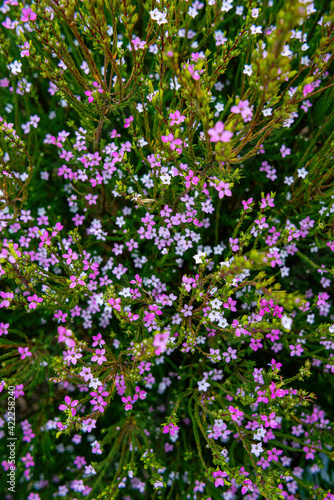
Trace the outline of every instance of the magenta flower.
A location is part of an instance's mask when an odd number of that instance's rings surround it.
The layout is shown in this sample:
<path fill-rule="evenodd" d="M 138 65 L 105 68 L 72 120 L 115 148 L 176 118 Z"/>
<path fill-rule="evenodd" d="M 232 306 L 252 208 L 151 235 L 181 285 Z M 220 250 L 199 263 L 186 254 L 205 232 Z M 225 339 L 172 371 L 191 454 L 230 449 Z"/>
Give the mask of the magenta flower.
<path fill-rule="evenodd" d="M 94 341 L 92 344 L 92 347 L 96 347 L 98 344 L 100 348 L 105 342 L 102 338 L 102 337 L 101 333 L 96 334 L 98 335 L 92 337 Z"/>
<path fill-rule="evenodd" d="M 19 346 L 18 351 L 21 355 L 21 358 L 22 360 L 26 358 L 24 357 L 28 357 L 32 355 L 32 353 L 30 352 L 28 347 L 20 347 Z"/>
<path fill-rule="evenodd" d="M 234 238 L 229 238 L 230 246 L 231 246 L 231 250 L 234 252 L 238 251 L 239 249 L 238 240 L 239 242 L 238 238 L 232 239 Z"/>
<path fill-rule="evenodd" d="M 72 331 L 61 326 L 59 326 L 58 329 L 58 342 L 65 342 L 66 346 L 71 348 L 75 346 L 75 341 L 71 338 L 70 338 L 72 335 Z"/>
<path fill-rule="evenodd" d="M 176 426 L 172 423 L 165 425 L 163 429 L 163 433 L 168 433 L 173 436 L 177 433 L 176 432 L 181 428 L 177 426 Z"/>
<path fill-rule="evenodd" d="M 134 50 L 137 51 L 138 49 L 142 49 L 145 48 L 146 43 L 145 41 L 141 41 L 138 36 L 132 40 L 132 42 L 134 46 Z"/>
<path fill-rule="evenodd" d="M 34 466 L 35 464 L 33 460 L 33 456 L 29 453 L 26 453 L 28 454 L 24 457 L 21 457 L 21 460 L 24 464 L 26 468 L 28 468 Z"/>
<path fill-rule="evenodd" d="M 24 22 L 31 21 L 35 21 L 37 17 L 36 13 L 32 11 L 33 10 L 29 7 L 27 8 L 23 8 L 21 9 L 22 13 L 22 17 L 21 17 L 20 21 Z"/>
<path fill-rule="evenodd" d="M 5 307 L 7 307 L 6 308 L 10 306 L 10 300 L 14 298 L 14 293 L 9 292 L 5 292 L 1 291 L 0 294 L 0 295 L 4 300 L 1 302 L 0 307 L 0 308 Z"/>
<path fill-rule="evenodd" d="M 248 100 L 242 101 L 242 100 L 236 105 L 232 106 L 231 111 L 232 113 L 241 114 L 242 118 L 245 122 L 249 121 L 252 117 L 252 110 L 249 106 L 249 102 Z"/>
<path fill-rule="evenodd" d="M 233 133 L 224 129 L 224 124 L 220 121 L 218 121 L 215 126 L 215 127 L 208 130 L 208 133 L 211 137 L 210 141 L 213 142 L 228 142 L 232 139 Z"/>
<path fill-rule="evenodd" d="M 120 304 L 121 300 L 120 298 L 116 299 L 112 298 L 107 301 L 109 305 L 111 305 L 112 308 L 117 310 L 120 311 L 121 309 Z"/>
<path fill-rule="evenodd" d="M 101 366 L 103 362 L 107 360 L 107 359 L 104 355 L 106 351 L 104 350 L 106 349 L 96 349 L 95 353 L 92 357 L 91 360 L 92 362 L 97 361 L 97 363 Z"/>
<path fill-rule="evenodd" d="M 64 404 L 64 403 L 59 406 L 59 410 L 64 411 L 70 411 L 72 416 L 74 417 L 76 413 L 76 411 L 74 407 L 77 406 L 78 402 L 78 400 L 74 400 L 72 401 L 70 397 L 67 394 L 64 399 L 66 404 Z"/>
<path fill-rule="evenodd" d="M 214 471 L 212 474 L 215 479 L 216 479 L 215 483 L 215 487 L 224 486 L 224 481 L 223 477 L 227 477 L 228 475 L 225 471 L 217 470 L 219 471 Z"/>
<path fill-rule="evenodd" d="M 131 127 L 130 126 L 130 124 L 134 119 L 132 115 L 130 117 L 125 119 L 124 129 L 125 128 Z"/>
<path fill-rule="evenodd" d="M 33 296 L 29 296 L 27 299 L 29 303 L 30 301 L 29 308 L 30 309 L 35 309 L 38 303 L 40 303 L 44 300 L 43 299 L 39 297 L 35 294 Z"/>
<path fill-rule="evenodd" d="M 75 251 L 74 253 L 70 247 L 67 254 L 63 254 L 62 257 L 66 259 L 66 263 L 67 265 L 71 264 L 72 260 L 76 260 L 78 259 L 78 255 Z"/>
<path fill-rule="evenodd" d="M 85 286 L 86 285 L 84 281 L 80 279 L 73 275 L 74 276 L 70 276 L 70 279 L 71 283 L 69 287 L 72 288 L 79 284 L 83 286 Z"/>
<path fill-rule="evenodd" d="M 272 412 L 269 416 L 269 417 L 265 415 L 260 415 L 261 419 L 264 423 L 265 428 L 271 427 L 272 428 L 276 428 L 278 424 L 275 419 L 275 412 Z"/>
<path fill-rule="evenodd" d="M 169 338 L 169 332 L 167 331 L 160 334 L 160 333 L 155 335 L 153 342 L 153 346 L 156 347 L 157 347 L 157 350 L 155 352 L 156 355 L 159 355 L 166 350 L 166 346 Z"/>
<path fill-rule="evenodd" d="M 41 238 L 41 242 L 39 244 L 40 249 L 44 244 L 49 245 L 51 245 L 51 240 L 50 242 L 51 235 L 50 237 L 48 231 L 45 230 L 42 234 Z"/>
<path fill-rule="evenodd" d="M 188 175 L 184 177 L 187 182 L 186 181 L 185 185 L 187 189 L 190 188 L 191 184 L 197 185 L 200 179 L 196 176 L 194 176 L 194 172 L 191 170 L 189 170 Z"/>
<path fill-rule="evenodd" d="M 274 461 L 278 462 L 278 458 L 283 452 L 283 450 L 277 450 L 275 446 L 272 450 L 268 450 L 268 461 Z"/>
<path fill-rule="evenodd" d="M 232 196 L 232 193 L 230 189 L 230 184 L 228 183 L 224 183 L 222 180 L 217 187 L 216 185 L 215 187 L 216 189 L 219 193 L 219 198 L 222 199 L 225 195 L 228 196 Z"/>
<path fill-rule="evenodd" d="M 175 124 L 178 125 L 182 123 L 185 119 L 186 118 L 183 114 L 182 116 L 178 110 L 176 110 L 175 113 L 170 113 L 169 116 L 171 120 L 170 119 L 170 124 L 171 126 Z"/>
<path fill-rule="evenodd" d="M 234 408 L 234 407 L 230 405 L 229 407 L 229 411 L 232 419 L 234 421 L 236 421 L 240 418 L 238 417 L 243 417 L 244 413 L 240 410 L 238 408 Z"/>
<path fill-rule="evenodd" d="M 310 93 L 312 93 L 313 89 L 313 84 L 306 84 L 303 89 L 303 96 L 305 97 Z"/>
<path fill-rule="evenodd" d="M 241 492 L 243 494 L 244 494 L 248 491 L 253 491 L 253 488 L 251 480 L 247 479 L 243 482 L 244 487 L 243 485 Z"/>
<path fill-rule="evenodd" d="M 249 205 L 253 202 L 253 198 L 250 198 L 246 201 L 242 201 L 242 203 L 245 211 L 246 210 L 250 208 Z"/>
<path fill-rule="evenodd" d="M 84 93 L 87 97 L 88 95 L 88 102 L 90 103 L 94 101 L 93 92 L 95 91 L 85 91 Z M 103 90 L 99 84 L 95 81 L 94 80 L 93 85 L 97 90 L 99 93 L 103 93 Z"/>
<path fill-rule="evenodd" d="M 0 336 L 4 335 L 2 334 L 7 335 L 8 333 L 9 323 L 6 323 L 0 322 Z"/>
<path fill-rule="evenodd" d="M 270 194 L 267 194 L 266 197 L 261 199 L 261 203 L 260 208 L 266 208 L 266 206 L 275 207 L 275 206 L 273 202 L 273 198 L 270 197 Z"/>

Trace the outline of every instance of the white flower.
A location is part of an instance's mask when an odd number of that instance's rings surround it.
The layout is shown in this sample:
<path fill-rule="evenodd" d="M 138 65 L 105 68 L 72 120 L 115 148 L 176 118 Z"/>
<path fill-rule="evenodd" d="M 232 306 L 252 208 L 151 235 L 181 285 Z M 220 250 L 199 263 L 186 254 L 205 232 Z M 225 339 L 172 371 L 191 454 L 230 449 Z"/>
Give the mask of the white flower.
<path fill-rule="evenodd" d="M 257 443 L 259 444 L 252 444 L 251 453 L 255 454 L 257 457 L 261 454 L 260 453 L 264 451 L 262 447 L 262 443 Z"/>
<path fill-rule="evenodd" d="M 215 309 L 220 309 L 220 308 L 222 304 L 222 302 L 217 298 L 215 299 L 214 300 L 210 302 L 211 307 L 213 307 Z"/>
<path fill-rule="evenodd" d="M 283 48 L 283 49 L 281 53 L 282 56 L 286 56 L 289 57 L 293 56 L 293 52 L 290 49 L 288 45 L 285 45 Z"/>
<path fill-rule="evenodd" d="M 152 20 L 156 20 L 159 25 L 164 24 L 168 22 L 166 18 L 167 14 L 168 13 L 163 13 L 159 11 L 158 10 L 156 7 L 155 9 L 149 12 L 152 19 Z"/>
<path fill-rule="evenodd" d="M 119 216 L 121 217 L 117 217 L 116 220 L 116 226 L 117 224 L 120 228 L 121 227 L 125 224 L 126 224 L 125 220 L 123 216 Z"/>
<path fill-rule="evenodd" d="M 291 326 L 293 321 L 292 318 L 288 317 L 287 315 L 283 315 L 283 317 L 281 319 L 281 323 L 283 327 L 287 330 L 291 330 Z"/>
<path fill-rule="evenodd" d="M 202 257 L 206 257 L 206 253 L 200 251 L 194 256 L 193 257 L 195 260 L 196 264 L 201 264 L 202 262 Z"/>
<path fill-rule="evenodd" d="M 261 34 L 262 32 L 262 28 L 261 26 L 257 26 L 253 25 L 249 28 L 251 29 L 251 34 Z"/>
<path fill-rule="evenodd" d="M 90 380 L 89 387 L 93 388 L 95 391 L 101 384 L 102 386 L 102 383 L 98 378 L 94 378 Z"/>
<path fill-rule="evenodd" d="M 262 112 L 264 116 L 271 116 L 272 114 L 272 108 L 268 108 L 262 111 Z"/>
<path fill-rule="evenodd" d="M 281 276 L 284 277 L 289 276 L 289 271 L 291 270 L 287 267 L 282 267 L 280 271 L 281 271 Z"/>
<path fill-rule="evenodd" d="M 222 6 L 221 9 L 222 12 L 227 12 L 233 8 L 232 0 L 223 0 Z"/>
<path fill-rule="evenodd" d="M 313 324 L 315 317 L 315 315 L 313 314 L 308 314 L 307 317 L 306 321 L 311 324 Z"/>
<path fill-rule="evenodd" d="M 251 12 L 251 16 L 254 18 L 257 18 L 259 14 L 259 9 L 257 8 L 253 8 Z"/>
<path fill-rule="evenodd" d="M 148 143 L 143 137 L 139 139 L 138 142 L 140 147 L 142 147 L 148 144 Z"/>
<path fill-rule="evenodd" d="M 13 75 L 16 75 L 21 72 L 22 63 L 16 60 L 15 61 L 7 66 L 9 70 L 10 70 Z"/>
<path fill-rule="evenodd" d="M 252 67 L 251 65 L 245 65 L 244 67 L 243 74 L 248 74 L 246 75 L 251 76 L 252 72 L 253 74 Z"/>
<path fill-rule="evenodd" d="M 311 62 L 309 57 L 308 56 L 305 56 L 301 57 L 301 64 L 302 66 L 306 66 L 310 64 L 310 62 Z"/>
<path fill-rule="evenodd" d="M 299 177 L 305 178 L 308 173 L 303 166 L 301 169 L 297 169 L 298 174 L 298 178 Z"/>
<path fill-rule="evenodd" d="M 201 391 L 202 391 L 206 392 L 208 388 L 210 385 L 204 377 L 202 381 L 197 382 L 198 386 L 198 390 Z"/>
<path fill-rule="evenodd" d="M 221 328 L 227 328 L 229 325 L 226 319 L 227 318 L 221 317 L 218 323 L 218 326 Z"/>
<path fill-rule="evenodd" d="M 160 176 L 160 180 L 161 180 L 163 184 L 165 184 L 169 185 L 171 182 L 171 176 L 168 174 L 164 174 Z"/>
<path fill-rule="evenodd" d="M 266 430 L 262 427 L 258 428 L 257 430 L 255 434 L 254 432 L 253 439 L 258 440 L 260 441 L 266 434 Z"/>
<path fill-rule="evenodd" d="M 196 8 L 190 7 L 189 6 L 188 13 L 192 18 L 195 18 L 198 14 L 198 10 L 197 12 Z"/>
<path fill-rule="evenodd" d="M 289 185 L 293 184 L 294 180 L 292 176 L 286 176 L 284 180 L 284 183 Z"/>

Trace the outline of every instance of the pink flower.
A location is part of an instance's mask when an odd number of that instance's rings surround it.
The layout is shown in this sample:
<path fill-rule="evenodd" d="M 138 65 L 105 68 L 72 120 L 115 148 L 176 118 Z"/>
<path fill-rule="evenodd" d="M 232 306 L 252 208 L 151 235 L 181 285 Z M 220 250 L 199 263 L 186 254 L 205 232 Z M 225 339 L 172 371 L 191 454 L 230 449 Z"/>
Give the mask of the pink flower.
<path fill-rule="evenodd" d="M 119 311 L 121 310 L 120 304 L 121 300 L 120 298 L 116 299 L 112 298 L 107 301 L 112 307 L 113 308 Z"/>
<path fill-rule="evenodd" d="M 238 240 L 239 242 L 238 238 L 232 239 L 234 238 L 229 238 L 230 246 L 231 246 L 231 250 L 234 252 L 238 251 L 239 249 Z"/>
<path fill-rule="evenodd" d="M 221 181 L 218 186 L 215 186 L 217 191 L 219 192 L 219 198 L 222 199 L 225 195 L 227 196 L 231 196 L 232 194 L 231 190 L 230 189 L 230 185 L 229 183 L 225 183 L 222 181 Z"/>
<path fill-rule="evenodd" d="M 238 105 L 236 105 L 232 106 L 231 111 L 233 113 L 237 113 L 235 114 L 241 113 L 242 118 L 245 122 L 249 121 L 252 117 L 252 110 L 249 106 L 249 102 L 250 101 L 246 100 L 244 101 L 240 101 Z"/>
<path fill-rule="evenodd" d="M 73 275 L 74 276 L 70 276 L 70 279 L 71 283 L 69 287 L 72 288 L 73 288 L 77 285 L 79 284 L 83 286 L 85 286 L 86 285 L 84 281 L 79 279 L 77 279 L 77 277 Z"/>
<path fill-rule="evenodd" d="M 266 197 L 261 199 L 261 203 L 262 202 L 260 207 L 261 209 L 267 207 L 265 206 L 275 207 L 274 203 L 273 202 L 273 198 L 270 197 L 270 194 L 267 194 Z"/>
<path fill-rule="evenodd" d="M 136 38 L 132 40 L 132 42 L 134 46 L 134 50 L 142 49 L 145 48 L 146 43 L 145 41 L 141 41 L 138 36 Z"/>
<path fill-rule="evenodd" d="M 250 208 L 249 205 L 253 202 L 253 198 L 250 198 L 246 201 L 242 201 L 242 203 L 245 211 L 246 210 Z"/>
<path fill-rule="evenodd" d="M 232 139 L 233 133 L 224 129 L 224 124 L 220 121 L 218 121 L 215 126 L 215 127 L 208 130 L 208 133 L 211 137 L 210 141 L 213 142 L 228 142 Z"/>
<path fill-rule="evenodd" d="M 166 350 L 166 346 L 169 338 L 169 332 L 167 331 L 160 334 L 160 333 L 155 335 L 153 342 L 153 346 L 156 347 L 157 347 L 157 350 L 155 352 L 156 355 L 159 355 Z"/>
<path fill-rule="evenodd" d="M 32 355 L 32 353 L 30 352 L 28 347 L 20 347 L 19 346 L 18 351 L 21 355 L 21 358 L 22 360 L 26 358 L 24 357 L 28 357 Z"/>
<path fill-rule="evenodd" d="M 88 102 L 90 103 L 94 101 L 93 92 L 95 91 L 85 91 L 84 93 L 87 97 L 88 95 Z M 99 84 L 95 81 L 94 80 L 93 85 L 96 88 L 99 93 L 103 93 L 103 90 Z"/>
<path fill-rule="evenodd" d="M 278 461 L 278 456 L 280 456 L 283 452 L 283 450 L 277 450 L 275 446 L 272 450 L 268 450 L 268 462 L 273 461 L 279 462 Z"/>
<path fill-rule="evenodd" d="M 107 359 L 104 355 L 106 351 L 104 350 L 106 349 L 96 349 L 95 354 L 92 356 L 91 361 L 97 361 L 97 363 L 101 366 L 103 362 L 107 360 Z"/>
<path fill-rule="evenodd" d="M 176 110 L 175 113 L 170 113 L 169 116 L 171 120 L 170 119 L 170 124 L 171 126 L 175 124 L 179 125 L 181 123 L 185 120 L 186 117 L 183 114 L 182 116 L 178 110 Z"/>
<path fill-rule="evenodd" d="M 247 479 L 243 482 L 244 486 L 242 488 L 241 493 L 244 494 L 248 491 L 253 491 L 253 488 L 251 480 Z"/>
<path fill-rule="evenodd" d="M 130 126 L 130 124 L 134 119 L 132 115 L 130 117 L 125 119 L 124 129 L 125 128 L 131 127 Z"/>
<path fill-rule="evenodd" d="M 234 408 L 234 407 L 230 405 L 229 407 L 229 411 L 231 415 L 231 417 L 233 421 L 237 421 L 239 417 L 243 417 L 244 413 L 237 408 Z"/>
<path fill-rule="evenodd" d="M 163 429 L 163 433 L 170 433 L 170 435 L 174 436 L 176 433 L 180 428 L 181 427 L 176 426 L 172 423 L 165 425 Z"/>
<path fill-rule="evenodd" d="M 269 417 L 265 415 L 260 415 L 261 417 L 261 419 L 264 423 L 265 428 L 269 427 L 274 428 L 276 428 L 278 424 L 275 419 L 275 412 L 272 412 L 269 416 Z"/>
<path fill-rule="evenodd" d="M 22 8 L 22 16 L 20 20 L 20 21 L 24 22 L 31 21 L 35 21 L 37 17 L 36 13 L 32 11 L 33 10 L 29 7 L 27 8 Z"/>
<path fill-rule="evenodd" d="M 0 325 L 0 336 L 4 335 L 2 334 L 7 335 L 8 333 L 9 323 L 4 324 L 6 323 L 1 322 Z"/>
<path fill-rule="evenodd" d="M 215 482 L 215 486 L 216 488 L 220 486 L 224 486 L 224 482 L 223 477 L 227 477 L 228 475 L 225 471 L 217 470 L 219 471 L 214 471 L 212 474 L 214 478 L 218 478 Z"/>
<path fill-rule="evenodd" d="M 15 29 L 15 27 L 20 23 L 17 20 L 13 21 L 8 17 L 7 16 L 4 22 L 2 22 L 2 24 L 3 26 L 8 29 Z"/>
<path fill-rule="evenodd" d="M 29 296 L 27 299 L 29 303 L 30 301 L 29 308 L 30 309 L 35 309 L 38 303 L 40 303 L 44 300 L 43 299 L 39 297 L 35 294 L 33 296 Z"/>
<path fill-rule="evenodd" d="M 41 242 L 39 243 L 39 247 L 41 247 L 45 244 L 47 245 L 51 245 L 51 240 L 50 242 L 51 235 L 50 237 L 48 231 L 45 230 L 42 234 L 41 238 Z"/>
<path fill-rule="evenodd" d="M 59 410 L 63 411 L 70 410 L 72 416 L 74 417 L 76 413 L 76 411 L 74 407 L 78 404 L 78 400 L 75 400 L 71 401 L 71 399 L 67 394 L 64 399 L 66 404 L 64 404 L 64 403 L 59 406 Z"/>
<path fill-rule="evenodd" d="M 0 295 L 4 300 L 0 304 L 0 308 L 5 307 L 7 307 L 6 308 L 10 306 L 10 300 L 14 298 L 14 293 L 8 292 L 7 293 L 2 291 L 1 290 Z"/>
<path fill-rule="evenodd" d="M 303 89 L 303 96 L 305 97 L 310 93 L 313 91 L 313 85 L 311 84 L 306 84 Z"/>
<path fill-rule="evenodd" d="M 197 185 L 200 179 L 196 176 L 194 176 L 194 172 L 191 170 L 189 170 L 188 175 L 184 177 L 187 182 L 186 181 L 185 185 L 187 189 L 190 188 L 191 184 Z"/>
<path fill-rule="evenodd" d="M 304 350 L 299 342 L 296 346 L 294 345 L 289 345 L 289 347 L 291 351 L 290 355 L 291 357 L 295 356 L 295 355 L 299 357 Z"/>
<path fill-rule="evenodd" d="M 70 349 L 64 353 L 64 360 L 67 361 L 68 366 L 71 363 L 75 365 L 76 365 L 78 358 L 79 360 L 82 356 L 83 355 L 74 348 L 72 348 Z"/>
<path fill-rule="evenodd" d="M 72 335 L 72 331 L 61 326 L 59 326 L 58 329 L 58 342 L 65 342 L 66 346 L 71 348 L 75 346 L 75 341 L 71 338 L 70 338 Z"/>

